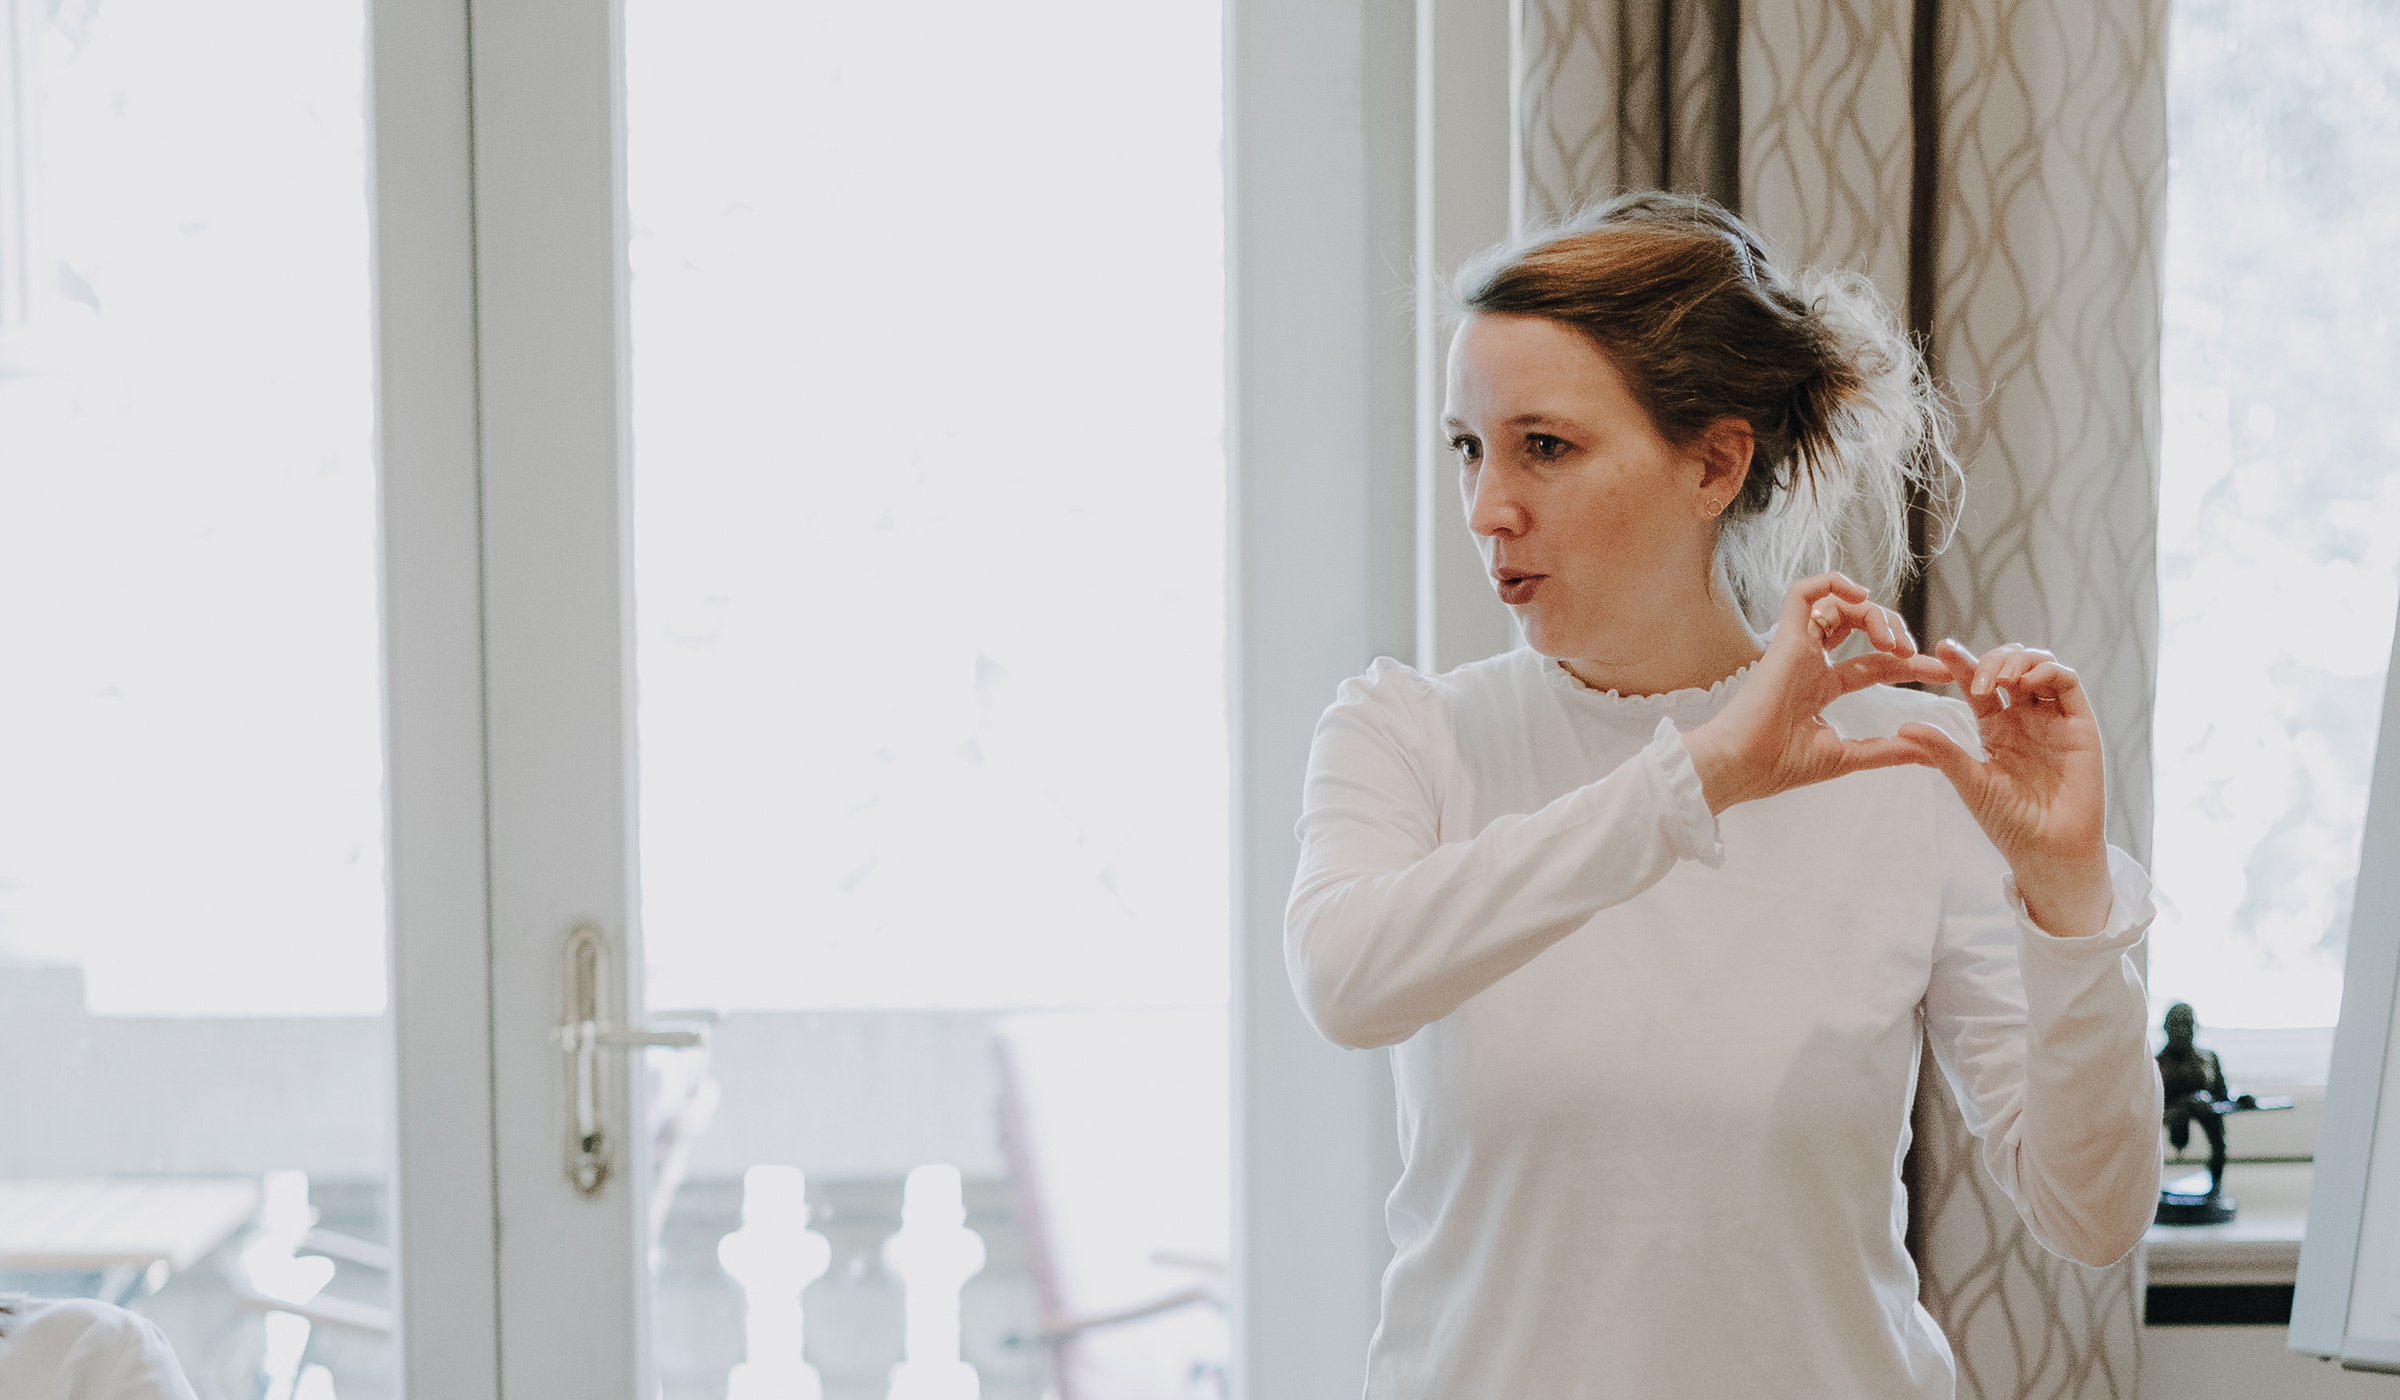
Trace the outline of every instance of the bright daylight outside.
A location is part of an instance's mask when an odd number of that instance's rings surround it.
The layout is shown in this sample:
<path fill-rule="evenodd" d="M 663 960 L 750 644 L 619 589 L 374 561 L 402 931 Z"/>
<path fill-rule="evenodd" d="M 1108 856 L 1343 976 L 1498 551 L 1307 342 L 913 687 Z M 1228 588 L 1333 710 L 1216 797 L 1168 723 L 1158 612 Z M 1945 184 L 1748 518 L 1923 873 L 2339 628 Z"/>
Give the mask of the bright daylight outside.
<path fill-rule="evenodd" d="M 644 912 L 653 1006 L 940 1007 L 1215 1004 L 1225 997 L 1221 253 L 1214 5 L 1185 3 L 1130 15 L 1105 4 L 943 5 L 905 19 L 874 7 L 721 3 L 663 8 L 637 0 L 628 9 Z"/>
<path fill-rule="evenodd" d="M 2153 1009 L 2188 1000 L 2205 1028 L 2330 1028 L 2337 1018 L 2351 901 L 2400 585 L 2400 419 L 2393 400 L 2395 323 L 2400 311 L 2400 13 L 2387 5 L 2344 3 L 2294 8 L 2261 0 L 2176 0 L 2170 56 L 2171 129 L 2159 541 L 2161 630 L 2154 740 L 2156 780 L 2155 872 L 2165 905 L 2149 961 Z M 2250 1072 L 2322 1077 L 2330 1033 L 2321 1029 L 2277 1049 L 2257 1040 Z"/>
<path fill-rule="evenodd" d="M 351 1400 L 391 1394 L 386 993 L 362 6 L 337 0 L 254 0 L 198 6 L 147 0 L 0 5 L 0 284 L 0 834 L 0 1058 L 15 1069 L 0 1111 L 0 1289 L 131 1303 L 163 1327 L 200 1394 Z"/>
<path fill-rule="evenodd" d="M 652 1119 L 662 1151 L 653 1350 L 667 1397 L 927 1395 L 1215 1396 L 1225 1358 L 1227 873 L 1219 12 L 1212 0 L 1127 7 L 1093 0 L 907 5 L 627 0 L 626 27 L 642 921 L 652 1019 L 712 1018 L 709 1049 L 652 1055 Z"/>

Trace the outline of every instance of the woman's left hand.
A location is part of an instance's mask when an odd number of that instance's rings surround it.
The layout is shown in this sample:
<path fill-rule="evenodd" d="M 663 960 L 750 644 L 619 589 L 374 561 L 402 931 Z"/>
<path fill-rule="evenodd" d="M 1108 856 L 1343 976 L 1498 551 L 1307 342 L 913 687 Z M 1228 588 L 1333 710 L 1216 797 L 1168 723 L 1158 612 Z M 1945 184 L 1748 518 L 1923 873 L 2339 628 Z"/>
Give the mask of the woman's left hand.
<path fill-rule="evenodd" d="M 2058 937 L 2095 934 L 2104 926 L 2112 901 L 2105 843 L 2105 782 L 2100 731 L 2078 676 L 2048 652 L 2010 643 L 1977 656 L 1952 639 L 1934 649 L 1976 715 L 1986 758 L 1980 762 L 1937 727 L 1922 723 L 1903 724 L 1897 735 L 1920 749 L 1922 761 L 1942 771 L 2015 873 L 2018 891 L 2036 925 Z"/>

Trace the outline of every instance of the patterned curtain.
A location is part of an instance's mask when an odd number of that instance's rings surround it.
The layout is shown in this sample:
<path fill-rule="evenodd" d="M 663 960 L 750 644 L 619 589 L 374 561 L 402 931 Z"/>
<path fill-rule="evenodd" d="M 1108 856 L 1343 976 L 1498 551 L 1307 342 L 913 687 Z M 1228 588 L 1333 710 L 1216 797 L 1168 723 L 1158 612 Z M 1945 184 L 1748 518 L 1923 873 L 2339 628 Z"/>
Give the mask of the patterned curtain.
<path fill-rule="evenodd" d="M 1739 0 L 1692 0 L 1688 3 L 1622 3 L 1618 0 L 1521 0 L 1521 102 L 1515 140 L 1521 207 L 1514 213 L 1517 226 L 1557 218 L 1592 197 L 1620 190 L 1667 188 L 1705 193 L 1732 208 L 1741 203 L 1737 166 L 1739 94 L 1733 79 Z"/>
<path fill-rule="evenodd" d="M 2157 632 L 2155 549 L 2159 271 L 2166 163 L 2164 0 L 1520 0 L 1519 222 L 1548 218 L 1612 190 L 1658 186 L 1704 192 L 1741 210 L 1794 263 L 1865 272 L 1906 316 L 1955 402 L 1968 487 L 1961 528 L 1911 601 L 1922 634 L 1984 646 L 2009 638 L 2052 647 L 2082 672 L 2104 722 L 2109 758 L 2111 840 L 2146 860 L 2151 825 L 2150 720 Z M 1961 1395 L 1979 1400 L 2130 1400 L 2135 1395 L 2140 1303 L 2139 1258 L 2102 1271 L 2054 1258 L 2034 1244 L 1980 1165 L 1954 1105 L 1928 1060 L 1914 1118 L 1910 1233 L 1927 1303 L 1958 1353 Z"/>

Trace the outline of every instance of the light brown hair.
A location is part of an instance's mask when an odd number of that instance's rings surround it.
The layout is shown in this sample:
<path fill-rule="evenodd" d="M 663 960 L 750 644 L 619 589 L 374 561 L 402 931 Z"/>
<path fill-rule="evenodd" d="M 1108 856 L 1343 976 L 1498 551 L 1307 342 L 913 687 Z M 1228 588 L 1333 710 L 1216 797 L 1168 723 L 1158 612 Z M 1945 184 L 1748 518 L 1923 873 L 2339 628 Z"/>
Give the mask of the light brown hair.
<path fill-rule="evenodd" d="M 1929 539 L 1946 543 L 1962 479 L 1948 447 L 1948 417 L 1916 349 L 1865 278 L 1840 272 L 1784 276 L 1751 228 L 1704 197 L 1648 192 L 1616 197 L 1472 260 L 1458 274 L 1455 297 L 1462 312 L 1543 317 L 1577 329 L 1607 355 L 1663 436 L 1679 446 L 1692 443 L 1714 422 L 1731 417 L 1748 423 L 1756 443 L 1744 486 L 1722 515 L 1716 558 L 1719 575 L 1755 626 L 1770 621 L 1792 580 L 1828 567 L 1842 567 L 1882 598 L 1912 569 L 1908 509 L 1916 497 L 1931 514 Z"/>

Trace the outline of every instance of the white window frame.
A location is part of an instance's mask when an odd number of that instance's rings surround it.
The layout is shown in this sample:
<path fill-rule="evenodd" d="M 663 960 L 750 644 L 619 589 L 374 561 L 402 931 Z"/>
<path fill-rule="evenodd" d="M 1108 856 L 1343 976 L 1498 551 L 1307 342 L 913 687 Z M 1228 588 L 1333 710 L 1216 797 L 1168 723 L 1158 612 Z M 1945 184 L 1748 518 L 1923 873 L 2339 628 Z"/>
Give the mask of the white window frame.
<path fill-rule="evenodd" d="M 472 180 L 469 146 L 468 27 L 466 0 L 369 4 L 370 225 L 374 249 L 377 416 L 384 647 L 390 975 L 395 1076 L 394 1226 L 402 1380 L 409 1395 L 494 1400 L 499 1395 L 488 932 Z"/>
<path fill-rule="evenodd" d="M 546 1033 L 560 1017 L 559 944 L 577 921 L 595 919 L 616 943 L 619 968 L 641 965 L 633 894 L 630 594 L 627 569 L 622 108 L 617 6 L 610 0 L 416 0 L 372 5 L 370 57 L 398 1136 L 396 1175 L 403 1369 L 408 1394 L 457 1400 L 505 1396 L 635 1397 L 647 1368 L 640 1302 L 648 1272 L 638 1240 L 641 1133 L 623 1132 L 616 1181 L 594 1200 L 578 1196 L 564 1175 L 564 1071 Z M 603 1111 L 614 1124 L 638 1123 L 634 1075 L 611 1079 Z M 612 1019 L 635 1019 L 639 990 L 617 977 Z"/>

